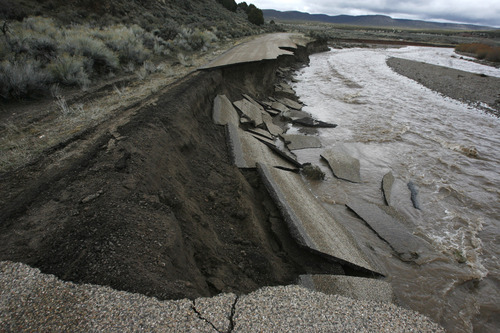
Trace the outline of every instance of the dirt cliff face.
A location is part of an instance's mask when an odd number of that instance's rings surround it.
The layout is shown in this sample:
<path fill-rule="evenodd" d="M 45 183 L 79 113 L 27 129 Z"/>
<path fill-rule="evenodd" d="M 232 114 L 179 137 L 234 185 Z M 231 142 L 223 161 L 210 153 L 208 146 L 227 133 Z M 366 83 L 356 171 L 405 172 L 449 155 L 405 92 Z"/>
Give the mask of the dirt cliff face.
<path fill-rule="evenodd" d="M 278 60 L 191 74 L 159 94 L 154 102 L 144 107 L 121 125 L 93 137 L 90 133 L 65 147 L 64 159 L 61 151 L 54 151 L 36 164 L 2 175 L 2 197 L 0 236 L 0 259 L 24 262 L 66 280 L 105 285 L 118 289 L 141 293 L 164 299 L 206 296 L 222 292 L 246 293 L 264 285 L 290 284 L 309 266 L 323 267 L 325 261 L 301 250 L 291 239 L 278 212 L 254 171 L 241 171 L 232 164 L 227 150 L 224 127 L 214 125 L 211 120 L 212 100 L 221 92 L 235 99 L 245 92 L 259 98 L 272 92 Z"/>

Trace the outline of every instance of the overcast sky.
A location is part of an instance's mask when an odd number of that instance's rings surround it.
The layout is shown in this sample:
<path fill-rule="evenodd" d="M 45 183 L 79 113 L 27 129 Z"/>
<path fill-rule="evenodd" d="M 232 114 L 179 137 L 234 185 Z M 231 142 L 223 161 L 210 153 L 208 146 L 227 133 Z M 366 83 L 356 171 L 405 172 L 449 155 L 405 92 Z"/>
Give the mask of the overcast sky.
<path fill-rule="evenodd" d="M 493 26 L 500 27 L 500 0 L 383 0 L 264 0 L 250 0 L 246 3 L 254 3 L 258 8 L 265 9 L 274 9 L 282 11 L 294 10 L 316 14 L 341 15 L 339 14 L 356 15 L 366 15 L 379 14 L 386 15 L 396 18 L 413 19 L 444 22 L 455 22 Z"/>

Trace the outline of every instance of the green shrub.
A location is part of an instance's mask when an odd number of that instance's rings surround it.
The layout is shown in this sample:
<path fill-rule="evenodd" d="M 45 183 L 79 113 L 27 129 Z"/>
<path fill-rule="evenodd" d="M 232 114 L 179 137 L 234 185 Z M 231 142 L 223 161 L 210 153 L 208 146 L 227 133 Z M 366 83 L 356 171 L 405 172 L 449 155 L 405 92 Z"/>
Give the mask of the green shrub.
<path fill-rule="evenodd" d="M 134 25 L 128 28 L 124 26 L 115 26 L 109 27 L 101 31 L 94 32 L 93 35 L 103 41 L 107 47 L 115 52 L 118 56 L 121 63 L 123 64 L 131 61 L 136 63 L 141 64 L 150 57 L 151 52 L 144 47 L 143 42 L 144 37 L 147 33 L 143 29 L 136 25 Z"/>
<path fill-rule="evenodd" d="M 182 28 L 174 41 L 175 45 L 182 50 L 187 51 L 196 51 L 202 49 L 207 49 L 211 47 L 211 43 L 218 40 L 217 36 L 211 31 L 201 31 L 198 29 L 193 30 L 189 28 Z"/>
<path fill-rule="evenodd" d="M 50 37 L 51 38 L 56 38 L 60 35 L 60 31 L 56 26 L 51 18 L 46 18 L 38 16 L 33 17 L 29 17 L 25 18 L 22 22 L 22 26 L 23 30 L 30 30 L 38 34 Z"/>
<path fill-rule="evenodd" d="M 62 46 L 63 50 L 73 56 L 83 56 L 89 58 L 92 62 L 92 69 L 97 72 L 116 70 L 119 66 L 119 60 L 117 55 L 111 50 L 100 40 L 87 36 L 82 36 L 76 33 L 71 33 L 66 38 L 64 45 Z"/>
<path fill-rule="evenodd" d="M 70 56 L 69 54 L 65 53 L 53 61 L 48 67 L 56 81 L 66 85 L 78 85 L 81 87 L 86 87 L 90 82 L 88 75 L 85 71 L 85 59 L 80 56 Z"/>
<path fill-rule="evenodd" d="M 54 81 L 49 72 L 43 69 L 40 62 L 35 60 L 21 60 L 12 62 L 4 61 L 0 63 L 0 94 L 4 99 L 15 98 L 19 98 L 28 97 L 45 91 L 50 83 Z"/>

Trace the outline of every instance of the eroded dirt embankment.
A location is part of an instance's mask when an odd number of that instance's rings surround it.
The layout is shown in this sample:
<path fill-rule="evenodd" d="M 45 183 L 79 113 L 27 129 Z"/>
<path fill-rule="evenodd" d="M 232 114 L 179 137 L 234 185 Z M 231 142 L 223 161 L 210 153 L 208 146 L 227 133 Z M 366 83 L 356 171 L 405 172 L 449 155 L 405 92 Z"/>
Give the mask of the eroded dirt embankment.
<path fill-rule="evenodd" d="M 211 118 L 213 100 L 217 94 L 225 94 L 232 99 L 240 98 L 242 92 L 257 98 L 272 95 L 278 66 L 296 65 L 307 60 L 306 55 L 322 45 L 312 45 L 307 49 L 299 49 L 295 57 L 282 57 L 276 61 L 267 61 L 193 73 L 159 93 L 155 103 L 142 107 L 135 115 L 115 129 L 96 136 L 85 136 L 65 148 L 64 158 L 59 158 L 60 151 L 55 151 L 34 165 L 1 175 L 2 186 L 1 190 L 0 259 L 23 262 L 66 280 L 112 286 L 116 289 L 142 293 L 164 299 L 207 296 L 221 292 L 246 293 L 264 285 L 288 284 L 305 272 L 342 273 L 342 268 L 299 248 L 290 237 L 278 211 L 254 171 L 241 171 L 232 164 L 227 148 L 224 127 L 213 124 Z"/>

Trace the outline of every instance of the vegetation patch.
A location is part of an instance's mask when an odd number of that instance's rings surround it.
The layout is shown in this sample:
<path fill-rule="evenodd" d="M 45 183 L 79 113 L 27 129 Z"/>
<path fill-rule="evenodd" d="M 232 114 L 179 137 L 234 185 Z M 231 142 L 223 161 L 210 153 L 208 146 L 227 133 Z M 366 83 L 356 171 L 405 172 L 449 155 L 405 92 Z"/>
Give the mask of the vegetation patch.
<path fill-rule="evenodd" d="M 49 87 L 54 84 L 65 86 L 79 86 L 85 89 L 92 81 L 105 75 L 127 72 L 136 67 L 141 67 L 141 78 L 146 73 L 154 72 L 150 61 L 155 57 L 169 57 L 175 60 L 180 52 L 206 51 L 214 46 L 219 39 L 216 34 L 216 27 L 213 31 L 181 27 L 173 40 L 165 40 L 153 32 L 149 32 L 136 25 L 128 27 L 121 24 L 103 27 L 90 27 L 86 25 L 61 26 L 56 24 L 51 18 L 29 17 L 20 22 L 14 22 L 4 25 L 3 34 L 0 38 L 0 97 L 6 100 L 12 99 L 33 98 L 48 91 Z"/>
<path fill-rule="evenodd" d="M 500 62 L 500 47 L 494 47 L 486 44 L 480 43 L 469 43 L 465 44 L 460 44 L 455 47 L 455 51 L 464 53 L 473 54 L 477 59 L 490 61 L 493 62 Z"/>

